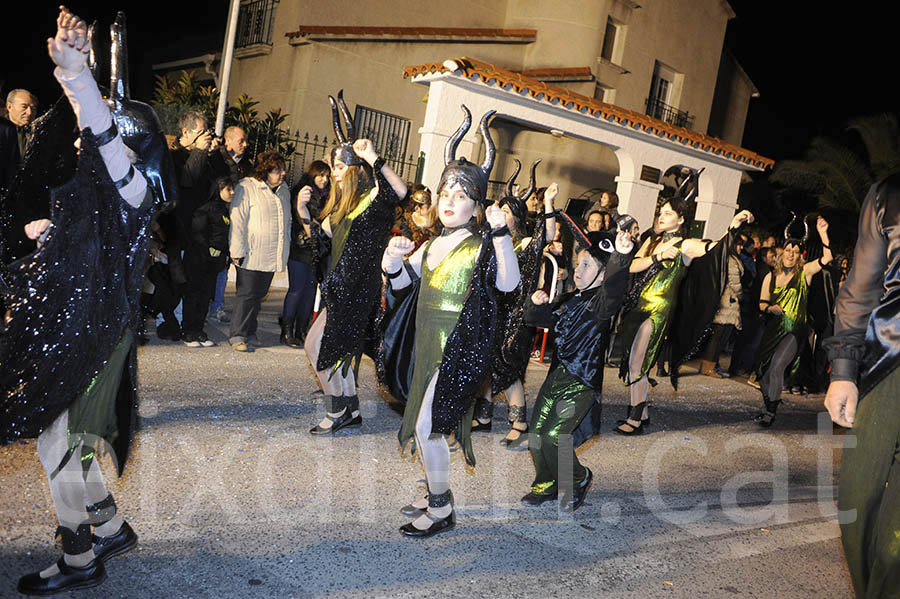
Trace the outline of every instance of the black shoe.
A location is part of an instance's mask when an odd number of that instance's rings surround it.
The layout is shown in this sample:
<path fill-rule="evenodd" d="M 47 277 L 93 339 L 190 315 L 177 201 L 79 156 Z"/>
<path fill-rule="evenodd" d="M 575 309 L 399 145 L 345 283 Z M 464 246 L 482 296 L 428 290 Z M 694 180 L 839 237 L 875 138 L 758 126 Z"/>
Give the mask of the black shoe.
<path fill-rule="evenodd" d="M 773 424 L 776 414 L 778 406 L 781 402 L 781 400 L 777 400 L 771 401 L 764 396 L 765 410 L 761 413 L 755 416 L 754 420 L 763 428 L 769 428 Z"/>
<path fill-rule="evenodd" d="M 432 536 L 436 534 L 450 530 L 455 527 L 456 521 L 455 511 L 451 511 L 447 517 L 443 518 L 438 518 L 426 511 L 425 514 L 432 522 L 429 528 L 422 530 L 417 528 L 410 522 L 400 527 L 400 532 L 407 536 L 424 538 Z"/>
<path fill-rule="evenodd" d="M 294 319 L 285 319 L 280 316 L 278 320 L 281 328 L 280 339 L 281 344 L 291 347 L 300 347 L 302 346 L 299 340 L 295 337 L 294 330 Z"/>
<path fill-rule="evenodd" d="M 556 500 L 558 497 L 558 493 L 555 493 L 547 495 L 541 495 L 530 492 L 520 499 L 523 505 L 530 506 L 538 506 L 547 502 Z"/>
<path fill-rule="evenodd" d="M 127 522 L 124 521 L 118 532 L 113 535 L 104 537 L 92 535 L 93 548 L 96 558 L 104 562 L 113 557 L 126 553 L 136 545 L 139 538 Z"/>
<path fill-rule="evenodd" d="M 584 480 L 575 488 L 570 497 L 567 493 L 560 501 L 560 507 L 563 512 L 571 513 L 578 509 L 584 502 L 588 491 L 592 483 L 593 477 L 591 470 L 586 468 L 587 474 Z"/>
<path fill-rule="evenodd" d="M 642 418 L 646 402 L 642 402 L 629 408 L 628 419 L 641 422 L 637 427 L 626 421 L 620 421 L 619 426 L 613 429 L 614 432 L 627 436 L 643 434 L 645 424 Z"/>
<path fill-rule="evenodd" d="M 476 403 L 471 431 L 474 432 L 490 432 L 492 428 L 493 409 L 494 405 L 492 401 L 486 400 L 483 398 L 479 398 Z M 486 420 L 488 422 L 482 422 Z"/>
<path fill-rule="evenodd" d="M 408 504 L 400 509 L 401 513 L 408 517 L 413 517 L 417 518 L 427 511 L 427 509 L 417 508 L 412 505 L 413 504 Z M 425 499 L 429 498 L 426 494 Z"/>
<path fill-rule="evenodd" d="M 343 428 L 353 426 L 360 426 L 362 422 L 361 416 L 358 412 L 354 418 L 350 409 L 345 409 L 341 415 L 334 419 L 329 416 L 325 417 L 332 421 L 332 426 L 327 428 L 321 428 L 318 423 L 308 431 L 314 435 L 329 435 Z"/>
<path fill-rule="evenodd" d="M 103 582 L 107 576 L 103 562 L 96 557 L 84 567 L 75 567 L 67 564 L 62 556 L 57 563 L 59 573 L 48 578 L 40 578 L 40 572 L 36 572 L 26 575 L 19 579 L 17 587 L 18 592 L 27 595 L 49 595 L 71 590 L 88 588 L 96 586 Z"/>

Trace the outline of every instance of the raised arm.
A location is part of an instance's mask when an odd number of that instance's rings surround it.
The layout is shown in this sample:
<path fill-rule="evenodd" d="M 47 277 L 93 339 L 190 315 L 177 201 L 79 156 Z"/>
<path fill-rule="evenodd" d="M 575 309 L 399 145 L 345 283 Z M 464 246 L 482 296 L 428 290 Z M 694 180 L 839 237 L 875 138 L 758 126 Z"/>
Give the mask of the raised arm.
<path fill-rule="evenodd" d="M 557 225 L 555 217 L 546 217 L 546 215 L 555 214 L 555 210 L 554 203 L 555 199 L 558 195 L 558 184 L 554 182 L 545 190 L 544 199 L 544 218 L 546 218 L 545 235 L 546 243 L 550 243 L 554 239 Z"/>
<path fill-rule="evenodd" d="M 492 242 L 496 253 L 497 263 L 496 288 L 502 292 L 509 292 L 515 289 L 520 281 L 520 272 L 511 237 L 507 228 L 503 235 L 493 235 Z M 506 228 L 506 219 L 505 214 L 497 205 L 492 205 L 487 208 L 485 215 L 494 233 L 499 233 Z"/>
<path fill-rule="evenodd" d="M 745 223 L 752 223 L 754 219 L 753 214 L 746 210 L 742 210 L 734 216 L 725 235 L 718 240 L 710 242 L 706 242 L 696 239 L 686 239 L 682 245 L 682 252 L 690 259 L 685 262 L 688 263 L 694 259 L 704 255 L 718 244 L 729 232 L 738 228 Z"/>
<path fill-rule="evenodd" d="M 817 219 L 816 228 L 823 245 L 823 255 L 818 260 L 804 265 L 804 274 L 808 284 L 812 277 L 821 270 L 824 266 L 833 260 L 833 255 L 830 246 L 830 242 L 828 234 L 829 223 L 820 215 Z"/>
<path fill-rule="evenodd" d="M 378 163 L 379 167 L 374 174 L 376 179 L 383 178 L 390 186 L 397 199 L 392 205 L 395 205 L 407 195 L 407 188 L 405 182 L 382 160 L 380 160 L 371 141 L 367 139 L 358 139 L 353 144 L 353 148 L 354 152 L 374 169 Z"/>
<path fill-rule="evenodd" d="M 80 130 L 89 129 L 99 138 L 99 152 L 110 176 L 119 189 L 120 197 L 132 206 L 137 207 L 143 203 L 147 193 L 147 184 L 143 175 L 132 166 L 122 138 L 114 128 L 111 114 L 87 65 L 87 60 L 91 47 L 87 39 L 87 24 L 63 6 L 57 20 L 57 31 L 55 37 L 48 39 L 48 51 L 51 59 L 57 66 L 53 73 L 74 110 Z M 106 136 L 113 133 L 114 137 L 106 141 Z"/>
<path fill-rule="evenodd" d="M 407 287 L 412 281 L 403 263 L 405 256 L 412 252 L 415 246 L 414 242 L 406 237 L 396 236 L 389 241 L 382 258 L 382 271 L 390 283 L 392 289 L 397 290 Z M 425 244 L 413 253 L 409 260 L 409 264 L 417 275 L 421 275 L 421 267 L 425 246 Z"/>

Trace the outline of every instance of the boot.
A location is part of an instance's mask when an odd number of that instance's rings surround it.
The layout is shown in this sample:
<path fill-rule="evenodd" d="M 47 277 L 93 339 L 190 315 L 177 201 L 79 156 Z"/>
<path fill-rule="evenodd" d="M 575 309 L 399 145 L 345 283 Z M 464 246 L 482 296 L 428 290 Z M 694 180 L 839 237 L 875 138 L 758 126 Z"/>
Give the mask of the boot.
<path fill-rule="evenodd" d="M 701 360 L 700 368 L 699 373 L 705 376 L 715 376 L 715 363 L 711 361 L 707 360 Z"/>
<path fill-rule="evenodd" d="M 281 328 L 280 341 L 283 344 L 292 347 L 301 347 L 301 343 L 297 339 L 294 334 L 294 323 L 295 319 L 292 318 L 288 319 L 283 317 L 279 317 L 279 323 Z"/>

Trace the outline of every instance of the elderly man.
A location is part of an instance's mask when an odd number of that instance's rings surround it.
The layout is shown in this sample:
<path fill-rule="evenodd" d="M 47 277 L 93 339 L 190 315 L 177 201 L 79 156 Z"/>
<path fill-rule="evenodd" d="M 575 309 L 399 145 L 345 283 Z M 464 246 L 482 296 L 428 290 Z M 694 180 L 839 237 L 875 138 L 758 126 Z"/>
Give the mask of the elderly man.
<path fill-rule="evenodd" d="M 0 189 L 8 187 L 21 164 L 26 148 L 31 136 L 31 124 L 37 114 L 38 99 L 26 89 L 14 89 L 7 95 L 6 106 L 8 114 L 8 119 L 0 119 Z"/>
<path fill-rule="evenodd" d="M 210 156 L 213 171 L 215 178 L 229 176 L 236 182 L 245 177 L 253 174 L 253 167 L 250 158 L 246 153 L 248 146 L 247 135 L 244 129 L 238 126 L 229 126 L 224 133 L 224 146 Z"/>

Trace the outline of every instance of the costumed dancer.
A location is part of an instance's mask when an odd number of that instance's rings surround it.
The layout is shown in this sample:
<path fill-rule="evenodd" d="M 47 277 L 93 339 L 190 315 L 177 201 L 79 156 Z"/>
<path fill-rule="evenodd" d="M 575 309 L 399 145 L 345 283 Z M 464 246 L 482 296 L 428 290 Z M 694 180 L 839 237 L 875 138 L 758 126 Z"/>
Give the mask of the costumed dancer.
<path fill-rule="evenodd" d="M 528 429 L 524 386 L 523 382 L 531 351 L 535 332 L 533 327 L 526 326 L 524 319 L 526 304 L 537 287 L 543 258 L 543 250 L 556 234 L 556 223 L 553 203 L 558 193 L 558 184 L 552 183 L 545 191 L 543 202 L 543 214 L 534 231 L 534 237 L 526 236 L 527 201 L 536 190 L 535 173 L 539 160 L 532 164 L 529 187 L 518 197 L 512 190 L 522 164 L 516 159 L 516 170 L 507 181 L 506 191 L 499 204 L 506 218 L 506 225 L 510 231 L 519 267 L 521 283 L 512 293 L 498 295 L 499 308 L 497 329 L 491 361 L 491 378 L 476 406 L 475 417 L 472 423 L 472 431 L 490 431 L 492 427 L 493 396 L 505 392 L 508 401 L 511 430 L 501 443 L 510 450 L 525 449 L 526 433 Z"/>
<path fill-rule="evenodd" d="M 765 408 L 755 419 L 761 427 L 770 427 L 774 421 L 783 388 L 786 370 L 794 374 L 799 366 L 800 350 L 807 341 L 807 312 L 808 286 L 812 277 L 833 259 L 829 243 L 827 221 L 819 215 L 816 227 L 823 246 L 823 255 L 814 262 L 806 263 L 802 256 L 808 236 L 808 226 L 804 218 L 804 237 L 800 239 L 790 237 L 790 229 L 797 218 L 795 214 L 784 232 L 785 240 L 782 253 L 773 270 L 763 278 L 758 309 L 768 317 L 761 342 L 756 369 Z"/>
<path fill-rule="evenodd" d="M 853 429 L 843 450 L 838 498 L 838 506 L 843 548 L 854 589 L 858 598 L 896 597 L 900 586 L 900 465 L 897 459 L 897 442 L 900 437 L 900 369 L 900 343 L 897 336 L 900 279 L 897 266 L 900 255 L 900 176 L 895 175 L 872 186 L 862 205 L 853 265 L 837 297 L 834 335 L 823 343 L 832 363 L 831 382 L 824 401 L 833 421 L 841 426 Z"/>
<path fill-rule="evenodd" d="M 328 200 L 321 214 L 322 224 L 318 234 L 330 238 L 330 260 L 326 276 L 320 287 L 323 307 L 310 328 L 304 346 L 325 394 L 326 416 L 309 431 L 317 435 L 329 434 L 348 426 L 358 426 L 362 424 L 356 387 L 356 369 L 351 362 L 360 360 L 366 333 L 376 315 L 382 284 L 378 261 L 389 239 L 394 219 L 394 210 L 407 193 L 406 185 L 377 154 L 370 140 L 356 138 L 354 123 L 340 90 L 337 101 L 330 96 L 335 134 L 339 143 L 331 152 L 331 185 Z M 298 209 L 304 229 L 309 234 L 312 223 L 306 202 L 309 196 L 298 196 Z M 340 123 L 339 108 L 348 129 L 345 136 Z"/>
<path fill-rule="evenodd" d="M 686 274 L 692 260 L 704 256 L 718 241 L 705 242 L 684 237 L 687 226 L 687 218 L 692 212 L 691 202 L 697 191 L 697 172 L 691 171 L 674 196 L 661 207 L 656 223 L 659 234 L 648 238 L 641 246 L 630 266 L 630 272 L 637 274 L 625 302 L 631 306 L 623 319 L 620 332 L 625 350 L 619 373 L 630 388 L 630 406 L 627 418 L 612 430 L 623 435 L 643 434 L 649 421 L 647 401 L 649 388 L 648 374 L 658 357 L 659 351 L 668 330 L 670 319 L 678 296 L 679 286 Z M 740 211 L 732 220 L 728 231 L 736 229 L 746 222 L 752 222 L 752 215 L 747 211 Z M 677 364 L 672 361 L 672 375 L 677 376 Z M 720 295 L 714 297 L 716 307 Z"/>
<path fill-rule="evenodd" d="M 470 435 L 474 399 L 487 375 L 497 317 L 495 290 L 510 292 L 519 284 L 518 265 L 504 214 L 500 208 L 491 206 L 485 210 L 488 177 L 496 153 L 488 129 L 488 121 L 494 111 L 487 112 L 481 120 L 480 129 L 486 152 L 484 164 L 479 165 L 455 157 L 457 145 L 471 125 L 471 113 L 464 105 L 465 119 L 445 148 L 445 167 L 438 186 L 438 215 L 443 227 L 441 235 L 427 242 L 404 261 L 414 246 L 412 240 L 398 236 L 391 240 L 383 257 L 382 266 L 393 290 L 404 289 L 414 283 L 418 284 L 415 321 L 415 346 L 412 380 L 399 437 L 402 450 L 414 443 L 425 470 L 428 492 L 425 498 L 403 508 L 403 514 L 419 517 L 399 529 L 406 535 L 424 537 L 448 530 L 456 524 L 449 482 L 450 450 L 447 437 L 453 433 L 469 465 L 475 466 Z M 485 217 L 491 228 L 480 227 Z"/>
<path fill-rule="evenodd" d="M 29 223 L 25 233 L 43 243 L 36 252 L 11 265 L 5 328 L 0 336 L 0 440 L 5 444 L 38 434 L 37 453 L 46 470 L 65 555 L 52 566 L 19 579 L 19 592 L 40 595 L 93 586 L 106 579 L 104 561 L 133 547 L 138 537 L 117 512 L 116 503 L 105 486 L 96 456 L 109 447 L 121 475 L 136 422 L 136 353 L 134 329 L 140 317 L 139 294 L 148 252 L 148 229 L 154 197 L 174 199 L 173 167 L 159 123 L 149 106 L 129 100 L 125 50 L 124 14 L 120 13 L 111 29 L 113 39 L 110 111 L 87 65 L 91 44 L 85 23 L 61 6 L 55 38 L 48 40 L 49 55 L 57 66 L 54 74 L 71 106 L 81 133 L 77 169 L 69 182 L 52 190 L 51 219 Z M 26 161 L 24 178 L 46 177 L 46 170 L 65 143 L 70 149 L 74 141 L 62 115 L 69 108 L 58 102 L 36 134 L 33 149 Z"/>
<path fill-rule="evenodd" d="M 529 493 L 522 498 L 522 504 L 536 506 L 560 497 L 560 506 L 565 511 L 573 511 L 582 505 L 592 480 L 592 472 L 582 465 L 571 448 L 571 471 L 560 472 L 560 461 L 567 465 L 569 460 L 560 460 L 560 439 L 569 439 L 594 404 L 594 399 L 602 390 L 605 354 L 612 321 L 628 288 L 629 277 L 628 268 L 632 260 L 633 243 L 628 233 L 620 229 L 614 239 L 612 232 L 592 232 L 587 235 L 576 229 L 576 236 L 583 248 L 578 255 L 573 279 L 578 291 L 561 296 L 551 307 L 546 291 L 538 290 L 532 294 L 527 318 L 539 326 L 553 326 L 557 346 L 549 371 L 536 400 L 531 423 L 529 446 L 536 473 Z"/>

